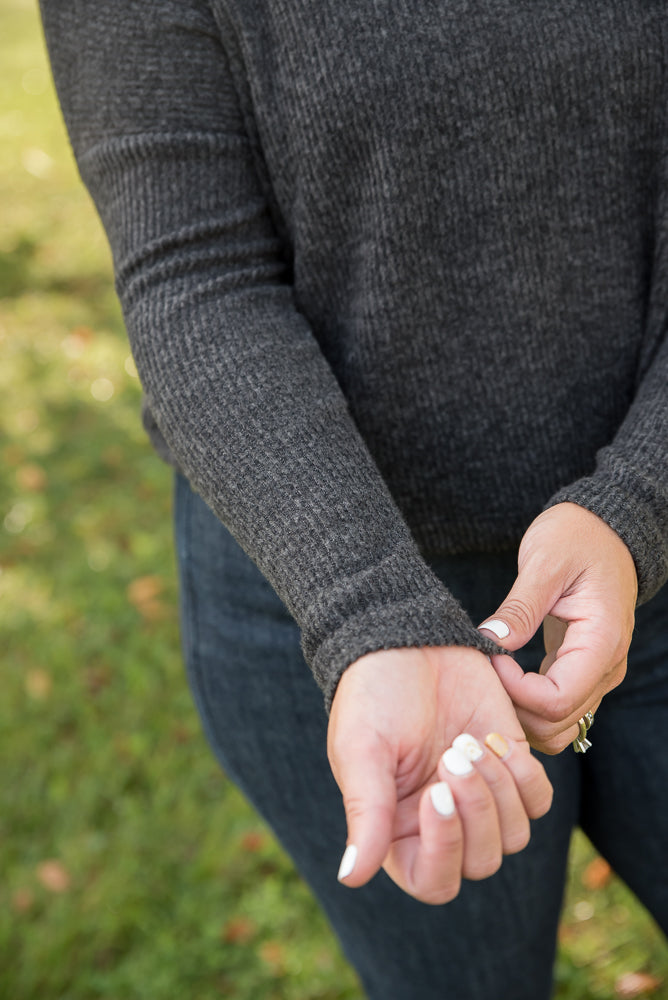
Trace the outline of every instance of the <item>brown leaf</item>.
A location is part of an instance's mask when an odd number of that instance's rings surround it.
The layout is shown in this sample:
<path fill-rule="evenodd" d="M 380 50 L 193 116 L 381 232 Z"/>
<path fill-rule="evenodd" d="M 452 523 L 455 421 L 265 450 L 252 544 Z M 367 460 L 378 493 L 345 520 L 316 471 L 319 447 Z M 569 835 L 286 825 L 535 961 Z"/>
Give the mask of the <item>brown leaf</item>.
<path fill-rule="evenodd" d="M 26 913 L 32 908 L 34 901 L 34 893 L 29 888 L 19 888 L 13 893 L 12 900 L 12 907 L 15 912 L 20 913 Z"/>
<path fill-rule="evenodd" d="M 638 972 L 630 972 L 622 975 L 616 980 L 615 989 L 615 996 L 624 1000 L 628 1000 L 635 997 L 651 995 L 662 985 L 662 980 L 648 973 Z"/>
<path fill-rule="evenodd" d="M 242 916 L 230 918 L 224 926 L 221 932 L 221 936 L 224 941 L 233 944 L 242 944 L 251 940 L 255 935 L 257 931 L 257 926 L 251 919 Z"/>
<path fill-rule="evenodd" d="M 89 326 L 81 325 L 72 330 L 71 335 L 85 345 L 89 344 L 94 338 L 94 332 Z"/>
<path fill-rule="evenodd" d="M 25 679 L 25 687 L 26 691 L 31 698 L 35 700 L 44 700 L 50 695 L 52 688 L 52 678 L 47 672 L 41 669 L 35 669 L 27 672 Z"/>
<path fill-rule="evenodd" d="M 16 478 L 20 489 L 30 492 L 41 492 L 45 489 L 47 481 L 46 473 L 42 467 L 36 464 L 28 463 L 17 468 L 16 473 Z"/>
<path fill-rule="evenodd" d="M 598 890 L 607 885 L 612 876 L 612 869 L 606 860 L 599 856 L 593 859 L 585 868 L 582 874 L 581 879 L 583 886 L 590 890 Z"/>
<path fill-rule="evenodd" d="M 168 614 L 167 606 L 162 602 L 158 600 L 152 600 L 141 603 L 137 607 L 143 618 L 150 622 L 164 620 Z"/>
<path fill-rule="evenodd" d="M 137 578 L 128 585 L 127 591 L 128 597 L 131 603 L 138 605 L 157 598 L 161 593 L 163 589 L 163 582 L 160 577 L 153 575 L 150 575 Z"/>
<path fill-rule="evenodd" d="M 258 950 L 260 958 L 267 964 L 274 975 L 280 975 L 284 973 L 285 969 L 285 949 L 283 944 L 276 940 L 269 940 L 262 943 Z"/>
<path fill-rule="evenodd" d="M 164 603 L 159 599 L 164 587 L 164 581 L 158 576 L 151 575 L 137 578 L 128 585 L 127 592 L 130 601 L 144 618 L 150 621 L 162 620 L 167 615 L 167 609 Z"/>
<path fill-rule="evenodd" d="M 262 850 L 266 843 L 266 837 L 261 831 L 249 831 L 243 835 L 240 845 L 242 850 L 249 853 L 257 853 Z"/>
<path fill-rule="evenodd" d="M 79 326 L 71 331 L 63 340 L 60 346 L 66 357 L 72 359 L 76 359 L 82 356 L 92 341 L 94 336 L 93 332 L 88 326 Z"/>
<path fill-rule="evenodd" d="M 572 925 L 562 922 L 558 931 L 558 940 L 560 945 L 567 946 L 578 938 L 578 931 Z"/>
<path fill-rule="evenodd" d="M 36 871 L 37 877 L 41 884 L 49 891 L 55 893 L 62 893 L 67 891 L 70 887 L 71 882 L 69 874 L 62 862 L 55 859 L 51 859 L 43 862 L 38 866 Z"/>

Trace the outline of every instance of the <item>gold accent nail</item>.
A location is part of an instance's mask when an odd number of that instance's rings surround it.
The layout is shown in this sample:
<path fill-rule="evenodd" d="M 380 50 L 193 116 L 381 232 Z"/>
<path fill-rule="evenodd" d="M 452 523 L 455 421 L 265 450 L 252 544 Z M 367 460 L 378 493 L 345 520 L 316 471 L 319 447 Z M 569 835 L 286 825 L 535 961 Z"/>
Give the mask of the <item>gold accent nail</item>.
<path fill-rule="evenodd" d="M 506 740 L 499 733 L 493 732 L 487 735 L 484 741 L 486 746 L 498 757 L 502 759 L 509 753 L 510 748 Z"/>

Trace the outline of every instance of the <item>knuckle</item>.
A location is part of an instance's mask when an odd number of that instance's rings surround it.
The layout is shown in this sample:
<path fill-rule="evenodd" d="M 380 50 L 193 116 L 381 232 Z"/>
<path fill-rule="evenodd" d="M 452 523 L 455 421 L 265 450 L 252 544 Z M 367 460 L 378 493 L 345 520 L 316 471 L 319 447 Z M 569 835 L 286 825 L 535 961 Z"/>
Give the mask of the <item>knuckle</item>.
<path fill-rule="evenodd" d="M 464 868 L 464 876 L 471 881 L 481 881 L 493 875 L 500 869 L 502 862 L 502 855 L 499 851 L 486 857 L 477 858 L 475 861 L 467 862 Z"/>
<path fill-rule="evenodd" d="M 513 782 L 509 771 L 503 765 L 499 768 L 496 768 L 492 771 L 485 773 L 485 780 L 488 788 L 494 797 L 502 794 L 510 788 Z"/>
<path fill-rule="evenodd" d="M 622 661 L 626 660 L 627 655 L 630 643 L 630 639 L 623 633 L 619 638 L 614 647 L 612 657 L 615 664 L 617 664 Z"/>
<path fill-rule="evenodd" d="M 367 803 L 361 797 L 348 795 L 344 794 L 343 801 L 345 813 L 348 820 L 357 818 L 363 815 L 367 810 Z"/>
<path fill-rule="evenodd" d="M 557 736 L 549 734 L 543 734 L 535 738 L 532 738 L 531 743 L 532 748 L 546 755 L 553 756 L 561 752 L 567 743 L 560 744 Z"/>
<path fill-rule="evenodd" d="M 553 735 L 545 739 L 540 749 L 548 755 L 553 756 L 560 754 L 573 740 L 577 735 L 577 731 L 572 735 L 568 735 L 562 732 Z"/>
<path fill-rule="evenodd" d="M 462 838 L 460 830 L 456 827 L 444 835 L 442 833 L 439 846 L 441 851 L 447 855 L 454 855 L 457 851 L 461 850 Z"/>
<path fill-rule="evenodd" d="M 467 796 L 465 805 L 467 812 L 478 821 L 482 820 L 493 813 L 494 809 L 493 798 L 486 782 L 479 790 L 469 792 Z"/>
<path fill-rule="evenodd" d="M 551 807 L 554 794 L 552 787 L 550 785 L 549 789 L 546 789 L 531 807 L 528 812 L 530 819 L 538 819 L 547 814 Z"/>
<path fill-rule="evenodd" d="M 547 704 L 546 704 L 542 713 L 545 720 L 552 724 L 557 724 L 561 722 L 571 714 L 573 710 L 573 706 L 571 706 L 563 695 L 557 695 Z"/>
<path fill-rule="evenodd" d="M 506 614 L 513 618 L 519 625 L 520 628 L 523 632 L 534 633 L 539 615 L 536 605 L 527 597 L 510 597 L 505 602 L 499 616 L 502 617 Z"/>
<path fill-rule="evenodd" d="M 455 899 L 459 893 L 461 886 L 461 879 L 457 878 L 446 883 L 438 888 L 430 889 L 416 895 L 419 900 L 426 904 L 435 906 L 450 902 Z"/>
<path fill-rule="evenodd" d="M 503 846 L 505 854 L 513 854 L 521 852 L 529 844 L 530 838 L 530 828 L 528 822 L 522 828 L 505 837 Z"/>
<path fill-rule="evenodd" d="M 537 722 L 533 720 L 530 725 L 523 721 L 526 740 L 530 746 L 538 750 L 542 749 L 543 740 L 549 738 L 553 730 L 552 725 L 547 724 L 541 720 Z M 535 758 L 528 757 L 527 761 L 535 760 Z M 525 774 L 523 769 L 522 774 Z"/>
<path fill-rule="evenodd" d="M 627 668 L 627 662 L 625 657 L 623 661 L 617 667 L 612 673 L 608 690 L 609 691 L 620 685 L 626 676 Z"/>

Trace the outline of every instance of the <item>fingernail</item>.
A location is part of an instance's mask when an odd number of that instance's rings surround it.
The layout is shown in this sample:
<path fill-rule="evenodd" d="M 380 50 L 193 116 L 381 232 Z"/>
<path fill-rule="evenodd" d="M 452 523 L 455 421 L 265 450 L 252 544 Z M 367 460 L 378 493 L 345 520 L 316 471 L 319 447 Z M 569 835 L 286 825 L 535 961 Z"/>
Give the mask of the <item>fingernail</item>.
<path fill-rule="evenodd" d="M 340 865 L 337 877 L 339 881 L 341 881 L 349 876 L 354 869 L 357 858 L 357 849 L 355 845 L 349 844 L 345 850 Z"/>
<path fill-rule="evenodd" d="M 450 747 L 443 755 L 442 760 L 447 771 L 453 775 L 460 776 L 468 774 L 473 771 L 473 767 L 468 758 L 456 748 Z"/>
<path fill-rule="evenodd" d="M 483 749 L 478 741 L 474 737 L 467 733 L 463 733 L 454 739 L 452 746 L 463 754 L 469 761 L 474 762 L 480 759 L 484 753 Z"/>
<path fill-rule="evenodd" d="M 487 735 L 484 741 L 486 746 L 498 757 L 502 759 L 509 753 L 510 748 L 506 740 L 498 733 L 492 732 Z"/>
<path fill-rule="evenodd" d="M 482 623 L 479 627 L 479 629 L 485 629 L 492 632 L 498 639 L 505 639 L 510 633 L 510 628 L 506 623 L 498 619 L 493 619 Z"/>
<path fill-rule="evenodd" d="M 445 782 L 440 782 L 431 786 L 429 792 L 432 804 L 436 812 L 443 817 L 448 817 L 453 815 L 455 811 L 455 803 L 449 785 Z"/>

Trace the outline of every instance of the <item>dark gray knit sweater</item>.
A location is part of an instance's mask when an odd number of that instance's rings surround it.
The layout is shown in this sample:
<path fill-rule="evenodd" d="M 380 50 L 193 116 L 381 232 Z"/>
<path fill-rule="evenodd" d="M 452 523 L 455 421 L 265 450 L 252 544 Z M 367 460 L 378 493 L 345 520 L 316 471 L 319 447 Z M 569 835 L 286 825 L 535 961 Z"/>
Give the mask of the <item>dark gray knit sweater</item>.
<path fill-rule="evenodd" d="M 629 546 L 638 569 L 641 601 L 651 596 L 668 576 L 668 11 L 665 0 L 410 0 L 42 0 L 42 11 L 57 87 L 81 173 L 98 207 L 113 249 L 119 294 L 148 405 L 148 421 L 155 443 L 173 459 L 265 573 L 302 628 L 304 651 L 328 700 L 344 667 L 367 650 L 404 645 L 467 644 L 490 648 L 426 565 L 423 555 L 509 548 L 544 507 L 569 499 L 606 519 Z"/>

